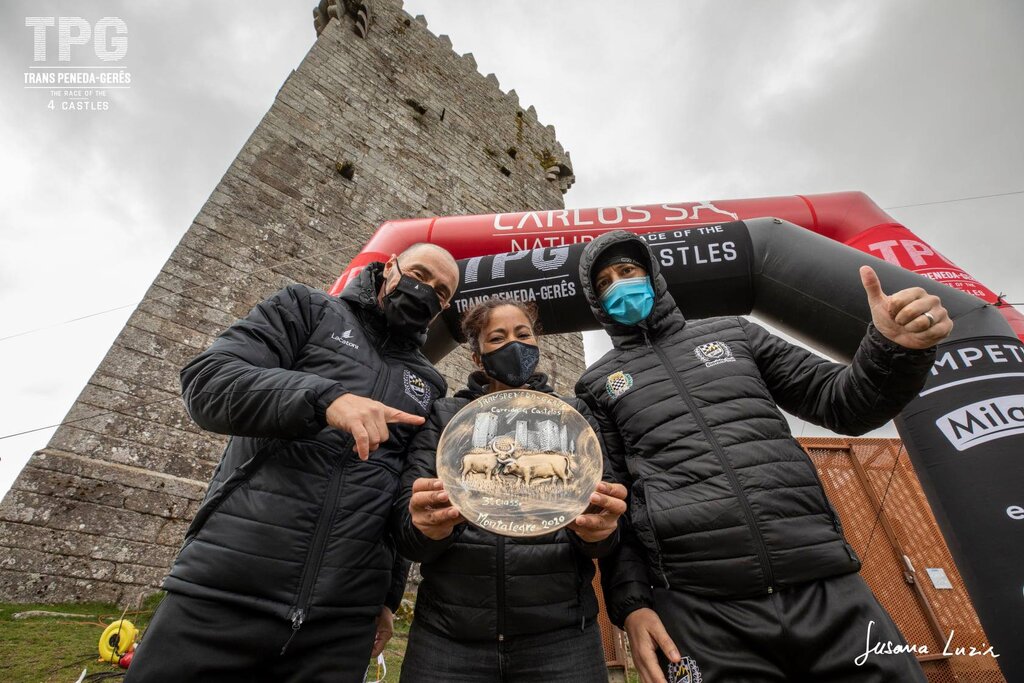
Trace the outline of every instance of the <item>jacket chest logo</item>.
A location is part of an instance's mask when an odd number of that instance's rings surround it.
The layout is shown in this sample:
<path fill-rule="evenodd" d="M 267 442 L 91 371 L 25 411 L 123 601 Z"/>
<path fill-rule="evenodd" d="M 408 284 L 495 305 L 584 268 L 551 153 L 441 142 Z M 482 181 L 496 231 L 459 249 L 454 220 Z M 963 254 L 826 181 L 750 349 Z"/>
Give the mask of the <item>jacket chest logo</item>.
<path fill-rule="evenodd" d="M 413 399 L 424 411 L 429 411 L 433 399 L 431 387 L 421 378 L 407 369 L 403 370 L 403 382 L 406 395 Z"/>
<path fill-rule="evenodd" d="M 633 385 L 633 379 L 631 375 L 622 371 L 618 371 L 608 376 L 605 387 L 608 394 L 612 399 L 616 399 L 630 389 Z"/>
<path fill-rule="evenodd" d="M 340 336 L 335 333 L 331 333 L 331 339 L 341 344 L 357 350 L 359 349 L 359 345 L 351 341 L 353 334 L 352 329 L 347 329 Z"/>
<path fill-rule="evenodd" d="M 704 363 L 708 368 L 722 363 L 731 362 L 736 360 L 731 349 L 725 342 L 718 341 L 714 341 L 697 346 L 694 352 L 697 358 Z"/>

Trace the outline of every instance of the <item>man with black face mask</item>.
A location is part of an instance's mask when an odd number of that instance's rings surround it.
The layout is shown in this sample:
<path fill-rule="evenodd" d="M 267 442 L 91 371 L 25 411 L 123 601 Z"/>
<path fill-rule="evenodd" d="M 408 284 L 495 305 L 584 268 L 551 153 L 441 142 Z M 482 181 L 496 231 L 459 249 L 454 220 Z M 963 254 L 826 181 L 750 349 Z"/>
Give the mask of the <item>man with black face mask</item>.
<path fill-rule="evenodd" d="M 338 298 L 302 285 L 290 285 L 256 306 L 248 316 L 230 327 L 181 371 L 183 397 L 190 416 L 204 429 L 232 436 L 163 587 L 168 593 L 150 624 L 125 680 L 130 681 L 362 681 L 369 658 L 381 652 L 391 634 L 392 615 L 402 597 L 408 564 L 397 557 L 386 530 L 407 446 L 436 399 L 446 393 L 445 381 L 420 352 L 428 324 L 447 306 L 458 284 L 458 269 L 450 254 L 438 247 L 421 243 L 382 263 L 371 263 L 352 280 Z"/>

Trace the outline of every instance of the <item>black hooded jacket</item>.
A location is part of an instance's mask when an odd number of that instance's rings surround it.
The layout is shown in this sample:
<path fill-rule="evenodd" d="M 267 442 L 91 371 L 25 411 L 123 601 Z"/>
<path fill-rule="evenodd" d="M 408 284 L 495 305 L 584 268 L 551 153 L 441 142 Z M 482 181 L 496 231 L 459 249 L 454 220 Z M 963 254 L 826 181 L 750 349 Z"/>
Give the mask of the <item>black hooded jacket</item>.
<path fill-rule="evenodd" d="M 586 544 L 573 532 L 564 528 L 554 533 L 532 538 L 511 538 L 487 532 L 467 524 L 457 525 L 450 536 L 437 542 L 423 535 L 412 523 L 408 505 L 416 478 L 436 478 L 436 450 L 442 431 L 461 408 L 487 392 L 487 377 L 479 371 L 469 376 L 468 386 L 449 398 L 435 401 L 430 417 L 413 440 L 402 477 L 401 491 L 395 502 L 395 534 L 400 552 L 411 560 L 421 562 L 422 581 L 418 589 L 414 620 L 454 640 L 489 640 L 583 625 L 597 617 L 598 606 L 592 584 L 594 573 L 593 558 L 607 552 L 618 540 L 617 532 L 600 543 Z M 524 387 L 553 394 L 544 374 L 534 374 Z M 584 415 L 601 436 L 585 405 L 574 397 L 566 401 Z"/>
<path fill-rule="evenodd" d="M 348 432 L 326 427 L 325 410 L 336 398 L 349 393 L 372 398 L 409 413 L 427 416 L 434 400 L 447 392 L 444 380 L 419 351 L 419 340 L 389 335 L 376 295 L 382 282 L 382 265 L 375 262 L 362 271 L 337 298 L 301 285 L 288 286 L 254 308 L 250 314 L 227 329 L 181 372 L 184 402 L 191 417 L 204 429 L 232 436 L 163 587 L 167 590 L 201 598 L 229 601 L 260 609 L 300 625 L 305 619 L 377 615 L 383 603 L 396 610 L 404 589 L 406 562 L 399 562 L 386 531 L 407 445 L 417 427 L 389 424 L 390 438 L 364 462 L 357 458 Z"/>
<path fill-rule="evenodd" d="M 791 433 L 778 406 L 803 419 L 841 433 L 858 435 L 883 425 L 921 390 L 934 358 L 934 349 L 909 350 L 888 340 L 870 324 L 851 365 L 830 362 L 783 340 L 739 316 L 686 321 L 669 293 L 656 261 L 648 262 L 657 300 L 649 317 L 636 327 L 617 324 L 601 307 L 592 285 L 592 267 L 599 254 L 613 244 L 641 238 L 619 231 L 599 237 L 584 252 L 580 266 L 582 287 L 598 320 L 612 337 L 614 348 L 586 371 L 575 388 L 600 423 L 616 477 L 630 489 L 630 514 L 619 550 L 601 562 L 603 583 L 611 620 L 621 626 L 628 612 L 650 605 L 651 583 L 715 598 L 740 598 L 815 579 L 858 571 L 861 563 L 843 535 L 839 519 L 827 499 L 814 466 Z"/>

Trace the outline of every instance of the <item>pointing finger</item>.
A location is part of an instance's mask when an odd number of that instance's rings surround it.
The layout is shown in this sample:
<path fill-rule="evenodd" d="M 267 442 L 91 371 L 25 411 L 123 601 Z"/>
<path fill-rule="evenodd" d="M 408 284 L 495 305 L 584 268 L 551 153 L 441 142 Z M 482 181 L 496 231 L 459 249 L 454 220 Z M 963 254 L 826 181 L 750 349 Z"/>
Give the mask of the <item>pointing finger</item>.
<path fill-rule="evenodd" d="M 388 408 L 386 415 L 386 422 L 391 423 L 401 423 L 413 425 L 422 425 L 425 421 L 424 417 L 412 414 L 393 408 Z"/>

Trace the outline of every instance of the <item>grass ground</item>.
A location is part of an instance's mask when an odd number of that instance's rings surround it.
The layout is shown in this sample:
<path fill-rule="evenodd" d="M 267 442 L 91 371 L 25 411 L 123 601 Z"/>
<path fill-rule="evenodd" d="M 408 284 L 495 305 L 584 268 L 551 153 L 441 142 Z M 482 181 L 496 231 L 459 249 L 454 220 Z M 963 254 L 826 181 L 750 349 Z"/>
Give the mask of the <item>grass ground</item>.
<path fill-rule="evenodd" d="M 99 603 L 52 605 L 0 604 L 0 680 L 13 683 L 69 683 L 76 680 L 84 667 L 90 673 L 119 670 L 109 664 L 98 661 L 98 641 L 107 625 L 121 616 L 123 609 L 111 604 Z M 163 594 L 157 594 L 146 600 L 140 610 L 131 610 L 124 616 L 140 629 L 145 627 Z M 36 617 L 25 619 L 13 619 L 14 614 L 32 610 L 44 610 L 92 616 L 88 619 L 50 617 Z"/>
<path fill-rule="evenodd" d="M 92 673 L 122 671 L 112 665 L 98 661 L 98 641 L 105 627 L 121 616 L 123 608 L 103 603 L 35 605 L 0 604 L 0 680 L 4 683 L 71 683 L 77 679 L 83 668 Z M 397 683 L 408 639 L 409 622 L 407 618 L 395 618 L 395 634 L 384 652 L 387 668 L 386 683 Z M 162 597 L 162 593 L 147 598 L 141 609 L 128 612 L 125 617 L 140 629 L 144 629 Z M 88 615 L 88 619 L 40 617 L 13 619 L 14 613 L 38 610 Z M 637 681 L 635 672 L 631 672 L 630 683 Z M 370 681 L 378 677 L 371 668 Z"/>

